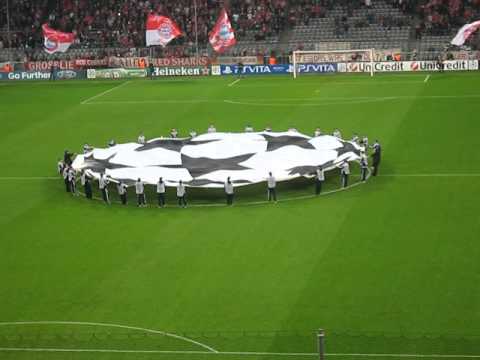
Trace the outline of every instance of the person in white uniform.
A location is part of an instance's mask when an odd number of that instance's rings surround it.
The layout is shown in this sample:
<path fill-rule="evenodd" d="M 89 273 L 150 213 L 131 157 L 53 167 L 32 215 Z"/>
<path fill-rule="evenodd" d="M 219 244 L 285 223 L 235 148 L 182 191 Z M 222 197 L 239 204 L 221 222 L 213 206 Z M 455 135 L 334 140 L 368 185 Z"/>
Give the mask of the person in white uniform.
<path fill-rule="evenodd" d="M 345 188 L 348 186 L 348 182 L 350 173 L 350 167 L 348 162 L 346 160 L 341 166 L 342 183 L 342 187 Z"/>
<path fill-rule="evenodd" d="M 127 185 L 122 181 L 120 181 L 117 185 L 117 190 L 122 204 L 125 205 L 127 204 Z"/>
<path fill-rule="evenodd" d="M 99 188 L 102 194 L 102 197 L 105 203 L 110 204 L 108 190 L 108 184 L 109 182 L 107 177 L 102 173 L 99 179 Z"/>
<path fill-rule="evenodd" d="M 157 185 L 158 207 L 164 207 L 165 205 L 165 193 L 166 191 L 165 186 L 165 182 L 164 182 L 162 177 L 160 177 L 158 182 Z"/>
<path fill-rule="evenodd" d="M 316 171 L 316 192 L 315 190 L 316 195 L 319 195 L 321 193 L 322 189 L 323 182 L 325 181 L 325 176 L 323 168 L 320 166 L 319 166 Z"/>
<path fill-rule="evenodd" d="M 185 186 L 182 181 L 183 180 L 180 180 L 177 186 L 177 193 L 178 205 L 185 208 L 187 206 L 186 197 L 186 191 Z"/>
<path fill-rule="evenodd" d="M 140 177 L 138 178 L 135 184 L 135 188 L 137 197 L 137 206 L 140 207 L 145 207 L 146 205 L 145 195 L 144 190 L 144 184 Z"/>
<path fill-rule="evenodd" d="M 273 172 L 269 172 L 269 175 L 267 179 L 268 193 L 268 201 L 274 200 L 272 201 L 276 202 L 277 201 L 276 188 L 276 180 L 272 173 Z"/>
<path fill-rule="evenodd" d="M 225 191 L 226 195 L 227 205 L 233 205 L 234 191 L 233 183 L 231 181 L 230 177 L 228 177 L 224 187 L 225 187 Z"/>

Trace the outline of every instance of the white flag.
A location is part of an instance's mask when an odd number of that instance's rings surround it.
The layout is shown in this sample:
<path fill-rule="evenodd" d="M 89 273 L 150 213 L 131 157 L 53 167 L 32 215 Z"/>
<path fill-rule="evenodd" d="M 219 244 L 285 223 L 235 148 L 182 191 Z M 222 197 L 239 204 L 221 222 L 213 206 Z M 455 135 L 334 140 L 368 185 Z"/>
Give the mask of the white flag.
<path fill-rule="evenodd" d="M 458 32 L 457 34 L 451 42 L 452 45 L 461 46 L 465 43 L 470 36 L 478 29 L 480 28 L 480 20 L 469 24 L 464 25 Z"/>

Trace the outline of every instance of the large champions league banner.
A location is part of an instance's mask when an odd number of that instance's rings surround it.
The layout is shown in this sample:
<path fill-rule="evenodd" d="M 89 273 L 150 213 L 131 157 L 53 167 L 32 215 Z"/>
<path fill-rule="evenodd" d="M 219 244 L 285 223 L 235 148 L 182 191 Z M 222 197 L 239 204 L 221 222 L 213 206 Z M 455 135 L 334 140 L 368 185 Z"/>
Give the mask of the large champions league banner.
<path fill-rule="evenodd" d="M 103 149 L 97 148 L 86 154 L 77 156 L 72 164 L 76 171 L 84 170 L 90 175 L 98 179 L 103 172 L 114 181 L 123 181 L 129 186 L 139 178 L 147 184 L 156 184 L 161 176 L 168 186 L 176 186 L 181 179 L 188 187 L 221 188 L 229 176 L 235 187 L 258 183 L 266 180 L 271 171 L 278 181 L 284 181 L 302 177 L 312 177 L 319 165 L 327 171 L 336 168 L 346 162 L 359 161 L 362 148 L 357 144 L 326 135 L 313 138 L 294 131 L 284 132 L 232 133 L 212 133 L 186 139 L 159 138 L 151 140 L 145 144 L 126 143 Z"/>

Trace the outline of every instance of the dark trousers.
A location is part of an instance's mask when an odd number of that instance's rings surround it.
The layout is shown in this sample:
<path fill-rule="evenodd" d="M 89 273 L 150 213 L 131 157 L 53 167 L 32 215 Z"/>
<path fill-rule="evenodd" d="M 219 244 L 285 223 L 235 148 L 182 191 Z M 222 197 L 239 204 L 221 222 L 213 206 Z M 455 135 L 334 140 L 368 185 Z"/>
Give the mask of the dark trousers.
<path fill-rule="evenodd" d="M 137 204 L 138 206 L 145 205 L 146 205 L 145 196 L 145 194 L 143 193 L 139 194 L 137 194 Z"/>
<path fill-rule="evenodd" d="M 71 191 L 75 196 L 76 192 L 76 184 L 75 180 L 71 180 L 73 181 L 70 181 L 70 187 Z"/>
<path fill-rule="evenodd" d="M 344 187 L 344 188 L 348 186 L 349 175 L 347 174 L 342 174 L 342 187 Z"/>
<path fill-rule="evenodd" d="M 226 197 L 227 205 L 232 205 L 233 203 L 234 194 L 226 194 Z"/>
<path fill-rule="evenodd" d="M 109 200 L 108 189 L 106 188 L 102 189 L 101 188 L 102 195 L 102 199 L 103 197 L 104 202 L 109 203 Z"/>
<path fill-rule="evenodd" d="M 158 205 L 162 207 L 164 207 L 165 203 L 165 193 L 158 193 Z"/>
<path fill-rule="evenodd" d="M 121 203 L 124 205 L 128 204 L 127 203 L 127 194 L 125 193 L 120 195 Z"/>
<path fill-rule="evenodd" d="M 323 180 L 320 180 L 316 179 L 316 184 L 315 191 L 316 195 L 319 195 L 320 194 L 322 190 L 322 186 Z"/>
<path fill-rule="evenodd" d="M 366 181 L 367 173 L 367 169 L 366 167 L 362 167 L 361 170 L 361 181 Z"/>
<path fill-rule="evenodd" d="M 184 196 L 180 196 L 176 197 L 178 198 L 178 205 L 181 206 L 187 206 L 187 204 L 186 200 L 185 195 Z"/>
<path fill-rule="evenodd" d="M 90 183 L 85 183 L 84 188 L 85 194 L 87 199 L 92 199 L 92 188 Z"/>
<path fill-rule="evenodd" d="M 276 190 L 275 188 L 268 188 L 268 201 L 272 201 L 270 200 L 274 199 L 272 200 L 277 201 Z"/>
<path fill-rule="evenodd" d="M 372 176 L 377 176 L 378 173 L 378 169 L 380 162 L 374 162 L 373 165 L 373 169 Z"/>
<path fill-rule="evenodd" d="M 65 178 L 64 180 L 66 188 L 66 192 L 71 192 L 70 183 L 68 180 L 68 178 Z"/>

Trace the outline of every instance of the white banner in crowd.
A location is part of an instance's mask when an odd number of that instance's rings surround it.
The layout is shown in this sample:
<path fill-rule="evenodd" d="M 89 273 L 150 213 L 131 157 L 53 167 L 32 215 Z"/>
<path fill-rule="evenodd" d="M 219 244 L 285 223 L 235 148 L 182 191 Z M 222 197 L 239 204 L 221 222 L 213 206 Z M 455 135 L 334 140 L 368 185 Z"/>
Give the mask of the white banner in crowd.
<path fill-rule="evenodd" d="M 213 133 L 200 135 L 194 138 L 182 139 L 160 138 L 150 140 L 146 144 L 126 143 L 103 149 L 97 148 L 86 154 L 77 156 L 72 164 L 76 171 L 84 170 L 98 180 L 101 173 L 108 175 L 114 182 L 123 181 L 130 186 L 140 177 L 146 184 L 156 184 L 161 176 L 168 186 L 176 186 L 181 179 L 188 187 L 222 188 L 228 176 L 236 187 L 265 181 L 271 171 L 278 181 L 289 180 L 303 176 L 310 177 L 314 175 L 318 166 L 322 166 L 325 170 L 331 170 L 346 162 L 359 161 L 362 147 L 354 143 L 341 140 L 329 135 L 318 136 L 313 138 L 294 131 L 287 132 L 227 133 Z"/>

